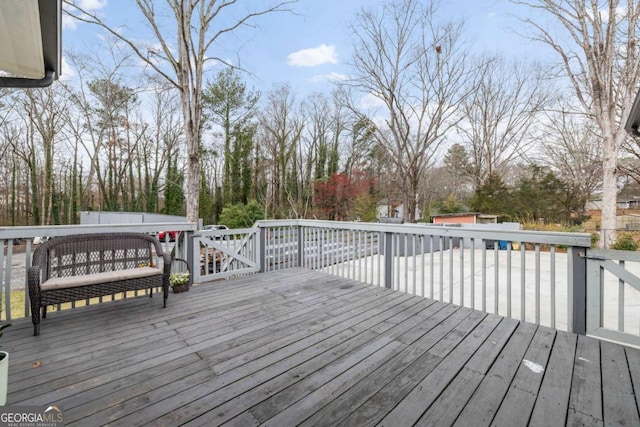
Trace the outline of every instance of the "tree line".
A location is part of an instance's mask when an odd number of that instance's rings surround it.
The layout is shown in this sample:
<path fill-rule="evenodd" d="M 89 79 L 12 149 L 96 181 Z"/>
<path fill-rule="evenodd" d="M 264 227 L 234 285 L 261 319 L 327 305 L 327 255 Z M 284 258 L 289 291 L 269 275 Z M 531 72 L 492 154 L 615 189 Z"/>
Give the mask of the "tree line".
<path fill-rule="evenodd" d="M 179 103 L 175 90 L 152 79 L 143 79 L 135 86 L 127 84 L 127 75 L 121 71 L 126 57 L 109 67 L 105 63 L 81 74 L 94 77 L 72 84 L 63 81 L 45 90 L 27 90 L 2 94 L 2 149 L 4 224 L 74 224 L 79 210 L 139 211 L 185 215 L 185 154 Z M 263 95 L 248 87 L 240 72 L 227 67 L 214 75 L 203 90 L 204 113 L 201 125 L 203 136 L 199 153 L 201 165 L 200 216 L 207 223 L 218 223 L 225 208 L 229 209 L 223 219 L 233 222 L 234 217 L 247 217 L 245 223 L 261 218 L 310 218 L 375 221 L 379 203 L 398 204 L 403 201 L 403 187 L 398 178 L 397 162 L 377 137 L 376 118 L 354 108 L 344 87 L 338 87 L 329 95 L 314 93 L 301 100 L 285 82 Z M 462 138 L 448 147 L 439 161 L 435 157 L 420 170 L 416 188 L 418 205 L 426 221 L 430 213 L 446 213 L 470 209 L 507 216 L 565 221 L 580 214 L 588 197 L 599 187 L 599 155 L 596 136 L 579 126 L 559 130 L 549 123 L 543 138 L 519 131 L 512 141 L 503 135 L 495 135 L 496 146 L 480 138 Z M 514 203 L 504 182 L 520 180 L 553 196 L 570 195 L 559 214 L 531 210 L 531 203 Z M 80 68 L 95 62 L 74 54 L 71 61 Z M 470 98 L 458 108 L 469 110 L 478 103 Z M 538 141 L 543 149 L 532 155 L 522 148 L 532 149 Z M 455 134 L 472 131 L 459 121 Z M 505 75 L 518 76 L 509 68 L 504 68 Z M 496 186 L 500 189 L 496 196 L 487 197 Z M 495 126 L 503 118 L 495 117 Z"/>
<path fill-rule="evenodd" d="M 405 222 L 425 219 L 437 210 L 478 208 L 500 210 L 488 213 L 562 221 L 580 219 L 585 200 L 598 193 L 614 208 L 620 175 L 636 180 L 638 145 L 623 130 L 640 74 L 640 57 L 635 40 L 640 9 L 631 2 L 624 7 L 612 0 L 606 9 L 578 0 L 559 2 L 549 0 L 511 1 L 538 13 L 524 19 L 534 40 L 550 46 L 560 60 L 540 63 L 490 53 L 476 53 L 462 23 L 447 21 L 434 2 L 411 0 L 388 1 L 364 8 L 351 21 L 353 48 L 348 79 L 337 82 L 331 93 L 317 93 L 300 98 L 285 81 L 262 94 L 247 86 L 241 71 L 231 66 L 206 67 L 207 49 L 236 27 L 266 14 L 291 11 L 295 1 L 268 2 L 238 18 L 222 31 L 211 32 L 212 22 L 224 22 L 222 13 L 234 7 L 232 1 L 217 9 L 209 3 L 172 2 L 178 31 L 176 50 L 167 40 L 153 2 L 136 2 L 163 49 L 140 43 L 75 4 L 77 19 L 95 24 L 113 37 L 95 58 L 68 53 L 75 77 L 48 90 L 1 94 L 2 166 L 6 170 L 4 187 L 5 223 L 73 223 L 78 209 L 141 210 L 202 217 L 205 222 L 218 222 L 225 208 L 240 212 L 251 203 L 252 216 L 367 220 L 375 217 L 377 204 L 404 205 Z M 545 190 L 545 186 L 564 195 L 554 214 L 535 211 L 526 203 L 508 203 L 516 192 Z M 503 188 L 501 205 L 486 205 L 487 188 Z M 610 206 L 603 209 L 602 228 L 612 228 Z M 132 63 L 142 60 L 151 72 L 140 72 Z"/>

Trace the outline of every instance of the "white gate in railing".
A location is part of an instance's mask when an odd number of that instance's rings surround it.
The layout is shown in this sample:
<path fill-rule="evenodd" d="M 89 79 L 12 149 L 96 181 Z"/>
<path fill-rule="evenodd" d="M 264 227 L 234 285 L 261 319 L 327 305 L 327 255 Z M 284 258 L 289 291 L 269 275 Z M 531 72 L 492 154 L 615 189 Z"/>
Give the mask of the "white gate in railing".
<path fill-rule="evenodd" d="M 640 252 L 590 249 L 586 258 L 587 290 L 587 334 L 601 338 L 624 342 L 638 346 L 640 345 Z"/>
<path fill-rule="evenodd" d="M 198 283 L 255 273 L 260 270 L 259 256 L 260 250 L 260 243 L 259 238 L 260 230 L 256 228 L 249 229 L 217 230 L 197 231 L 193 237 L 194 258 L 195 258 L 193 275 L 194 283 Z"/>

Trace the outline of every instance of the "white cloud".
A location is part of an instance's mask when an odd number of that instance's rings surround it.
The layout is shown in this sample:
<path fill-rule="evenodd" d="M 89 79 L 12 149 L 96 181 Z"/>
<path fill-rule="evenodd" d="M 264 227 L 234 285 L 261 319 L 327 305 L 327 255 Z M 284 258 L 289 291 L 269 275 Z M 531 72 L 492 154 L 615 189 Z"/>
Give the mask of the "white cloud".
<path fill-rule="evenodd" d="M 62 29 L 68 29 L 72 30 L 77 28 L 77 22 L 74 17 L 71 16 L 63 13 L 62 18 Z"/>
<path fill-rule="evenodd" d="M 75 75 L 75 72 L 71 66 L 69 65 L 64 56 L 62 56 L 61 61 L 60 80 L 65 81 L 71 80 Z"/>
<path fill-rule="evenodd" d="M 385 106 L 383 99 L 376 95 L 371 93 L 363 96 L 360 101 L 359 107 L 364 109 L 375 108 Z"/>
<path fill-rule="evenodd" d="M 598 13 L 603 21 L 609 23 L 610 10 L 608 9 L 609 5 L 605 7 L 598 7 Z M 621 19 L 625 19 L 628 15 L 628 9 L 624 6 L 620 6 L 616 8 L 616 16 Z M 594 12 L 592 8 L 587 8 L 587 15 L 592 19 L 594 19 Z"/>
<path fill-rule="evenodd" d="M 326 74 L 318 75 L 311 78 L 312 83 L 320 83 L 328 81 L 332 82 L 349 80 L 349 76 L 345 74 L 338 73 L 334 72 L 330 72 L 332 73 Z"/>
<path fill-rule="evenodd" d="M 107 0 L 81 0 L 78 2 L 78 6 L 84 10 L 89 11 L 98 10 L 104 8 L 107 4 Z"/>
<path fill-rule="evenodd" d="M 287 65 L 302 67 L 311 67 L 329 63 L 336 64 L 338 61 L 335 46 L 331 45 L 321 44 L 319 47 L 313 48 L 303 49 L 292 53 L 287 56 Z"/>
<path fill-rule="evenodd" d="M 77 27 L 78 21 L 71 15 L 77 14 L 75 15 L 79 15 L 77 11 L 72 7 L 67 6 L 67 4 L 62 4 L 64 9 L 71 14 L 63 14 L 62 19 L 62 29 L 75 30 Z M 80 0 L 76 3 L 78 7 L 88 12 L 93 12 L 101 9 L 107 6 L 107 0 Z"/>

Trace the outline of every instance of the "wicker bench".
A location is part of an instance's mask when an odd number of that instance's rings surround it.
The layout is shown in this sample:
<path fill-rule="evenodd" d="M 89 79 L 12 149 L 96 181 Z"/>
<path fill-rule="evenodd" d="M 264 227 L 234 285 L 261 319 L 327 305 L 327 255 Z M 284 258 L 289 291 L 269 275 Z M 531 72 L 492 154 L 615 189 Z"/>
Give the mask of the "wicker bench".
<path fill-rule="evenodd" d="M 170 255 L 163 252 L 160 242 L 154 237 L 141 233 L 109 233 L 107 234 L 87 234 L 58 237 L 44 243 L 34 251 L 32 265 L 28 270 L 28 285 L 34 331 L 34 335 L 40 335 L 40 314 L 42 309 L 42 317 L 46 318 L 46 306 L 105 296 L 128 291 L 149 289 L 152 297 L 153 288 L 163 287 L 163 308 L 168 296 L 171 262 Z M 160 257 L 163 261 L 161 266 L 157 261 Z"/>

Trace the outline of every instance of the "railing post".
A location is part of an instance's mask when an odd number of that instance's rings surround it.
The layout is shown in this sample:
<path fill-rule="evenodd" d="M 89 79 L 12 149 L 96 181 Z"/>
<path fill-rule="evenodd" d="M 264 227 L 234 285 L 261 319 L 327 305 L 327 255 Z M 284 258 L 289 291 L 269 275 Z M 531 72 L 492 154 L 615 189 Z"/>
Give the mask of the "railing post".
<path fill-rule="evenodd" d="M 259 267 L 259 272 L 262 273 L 266 272 L 266 240 L 267 232 L 268 228 L 260 226 L 259 229 L 258 261 Z"/>
<path fill-rule="evenodd" d="M 197 269 L 199 275 L 200 266 L 198 257 L 198 265 L 196 265 L 196 259 L 194 249 L 194 240 L 193 236 L 194 232 L 192 231 L 185 231 L 185 237 L 184 242 L 186 253 L 186 260 L 192 272 L 191 280 L 193 281 L 194 276 Z"/>
<path fill-rule="evenodd" d="M 316 252 L 317 260 L 315 264 L 317 269 L 321 270 L 325 268 L 324 253 L 324 243 L 325 245 L 324 236 L 324 229 L 320 228 L 316 228 L 313 235 L 315 238 L 318 246 Z"/>
<path fill-rule="evenodd" d="M 586 258 L 588 248 L 584 247 L 570 247 L 571 267 L 570 274 L 572 295 L 570 297 L 572 304 L 572 332 L 581 335 L 586 335 L 587 315 L 587 281 Z"/>
<path fill-rule="evenodd" d="M 297 227 L 297 267 L 303 267 L 303 256 L 304 248 L 303 243 L 304 245 L 303 236 L 303 228 L 300 224 Z"/>
<path fill-rule="evenodd" d="M 385 251 L 384 255 L 385 265 L 385 275 L 384 282 L 386 288 L 390 289 L 392 288 L 393 268 L 393 254 L 392 247 L 393 237 L 393 233 L 389 232 L 384 232 L 385 240 Z"/>

